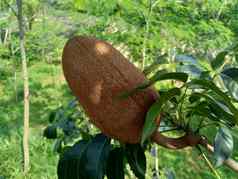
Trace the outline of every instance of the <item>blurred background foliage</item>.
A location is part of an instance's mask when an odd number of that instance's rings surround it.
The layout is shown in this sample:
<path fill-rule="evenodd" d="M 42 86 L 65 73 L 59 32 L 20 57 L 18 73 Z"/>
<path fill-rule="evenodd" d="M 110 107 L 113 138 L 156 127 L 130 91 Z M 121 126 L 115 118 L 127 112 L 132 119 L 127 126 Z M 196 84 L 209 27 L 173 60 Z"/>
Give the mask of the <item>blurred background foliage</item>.
<path fill-rule="evenodd" d="M 24 2 L 24 21 L 26 33 L 26 50 L 29 70 L 30 92 L 30 153 L 31 167 L 28 178 L 37 179 L 56 178 L 56 169 L 58 157 L 54 152 L 52 141 L 43 138 L 43 130 L 47 125 L 51 112 L 67 104 L 73 97 L 64 79 L 61 67 L 61 56 L 64 45 L 68 39 L 76 35 L 83 35 L 94 36 L 108 41 L 112 44 L 141 69 L 143 69 L 153 63 L 163 54 L 168 54 L 168 60 L 172 62 L 175 57 L 184 54 L 194 57 L 205 66 L 219 53 L 238 40 L 238 0 L 232 0 L 109 0 L 28 0 Z M 0 128 L 0 177 L 17 179 L 23 178 L 22 169 L 22 151 L 21 146 L 23 122 L 23 87 L 16 15 L 16 4 L 14 0 L 0 0 L 0 7 Z M 202 179 L 215 177 L 196 151 L 188 149 L 181 151 L 173 151 L 158 147 L 158 158 L 157 164 L 161 172 L 162 177 L 175 177 L 179 179 L 193 178 Z M 225 167 L 221 167 L 217 170 L 222 178 L 238 178 L 233 172 Z M 147 178 L 152 178 L 152 172 L 155 166 L 155 160 L 151 154 L 147 153 L 148 168 Z M 233 158 L 238 159 L 237 141 L 238 132 L 235 128 L 233 135 L 235 144 Z M 205 131 L 211 135 L 215 135 L 216 131 Z M 89 125 L 89 130 L 97 131 Z M 170 66 L 163 66 L 169 69 Z M 78 125 L 86 125 L 83 123 Z"/>

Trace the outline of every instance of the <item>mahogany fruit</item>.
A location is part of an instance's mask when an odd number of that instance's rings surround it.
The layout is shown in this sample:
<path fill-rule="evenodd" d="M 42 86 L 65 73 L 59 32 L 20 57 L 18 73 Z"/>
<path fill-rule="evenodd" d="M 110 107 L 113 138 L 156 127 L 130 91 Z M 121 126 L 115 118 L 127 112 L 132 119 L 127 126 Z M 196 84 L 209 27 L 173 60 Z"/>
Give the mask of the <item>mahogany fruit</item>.
<path fill-rule="evenodd" d="M 63 69 L 65 77 L 73 93 L 78 99 L 80 103 L 89 117 L 92 123 L 96 125 L 104 134 L 123 142 L 132 143 L 139 143 L 146 113 L 151 104 L 159 97 L 156 91 L 150 88 L 124 99 L 119 98 L 120 95 L 125 92 L 133 89 L 145 81 L 145 77 L 143 73 L 125 58 L 121 53 L 108 43 L 94 38 L 88 37 L 78 36 L 69 40 L 65 46 L 63 52 Z"/>

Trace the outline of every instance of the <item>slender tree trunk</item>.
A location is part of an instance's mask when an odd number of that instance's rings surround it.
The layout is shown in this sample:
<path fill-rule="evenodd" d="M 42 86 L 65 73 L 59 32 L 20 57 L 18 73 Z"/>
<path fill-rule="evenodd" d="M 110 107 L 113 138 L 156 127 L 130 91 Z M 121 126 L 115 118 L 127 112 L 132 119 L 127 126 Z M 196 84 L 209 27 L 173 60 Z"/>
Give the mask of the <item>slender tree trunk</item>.
<path fill-rule="evenodd" d="M 24 84 L 24 128 L 23 143 L 23 147 L 24 165 L 24 171 L 25 175 L 28 171 L 29 169 L 29 143 L 28 145 L 29 137 L 29 89 L 28 80 L 27 63 L 25 50 L 24 41 L 24 28 L 22 10 L 22 0 L 16 0 L 17 4 L 17 7 L 18 11 L 17 16 L 19 28 L 20 47 L 21 56 L 22 60 L 22 68 Z"/>

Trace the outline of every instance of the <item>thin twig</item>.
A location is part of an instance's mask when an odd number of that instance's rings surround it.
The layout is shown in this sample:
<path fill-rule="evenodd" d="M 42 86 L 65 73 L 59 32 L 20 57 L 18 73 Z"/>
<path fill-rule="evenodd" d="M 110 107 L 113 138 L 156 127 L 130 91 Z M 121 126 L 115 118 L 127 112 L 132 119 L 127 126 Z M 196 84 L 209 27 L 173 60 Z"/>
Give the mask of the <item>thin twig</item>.
<path fill-rule="evenodd" d="M 222 179 L 221 178 L 218 173 L 213 166 L 210 161 L 202 151 L 202 156 L 207 164 L 211 170 L 215 175 L 218 179 Z"/>
<path fill-rule="evenodd" d="M 199 145 L 199 144 L 205 148 L 205 149 L 211 153 L 214 153 L 214 147 L 210 144 L 208 142 L 204 137 L 200 136 L 190 132 L 191 133 L 187 133 L 183 136 L 178 138 L 172 138 L 165 136 L 164 136 L 158 132 L 157 132 L 153 134 L 152 139 L 155 142 L 159 145 L 160 145 L 167 148 L 176 150 L 177 149 L 181 149 L 187 147 L 194 147 Z M 234 171 L 238 173 L 238 164 L 235 160 L 231 159 L 226 159 L 228 160 L 224 161 L 224 164 Z"/>
<path fill-rule="evenodd" d="M 228 160 L 224 161 L 224 164 L 234 171 L 238 173 L 238 163 L 234 160 L 230 158 L 231 159 L 226 159 Z M 203 138 L 202 137 L 199 143 L 201 145 L 207 150 L 212 153 L 214 152 L 214 148 L 213 146 L 209 144 L 207 140 Z"/>

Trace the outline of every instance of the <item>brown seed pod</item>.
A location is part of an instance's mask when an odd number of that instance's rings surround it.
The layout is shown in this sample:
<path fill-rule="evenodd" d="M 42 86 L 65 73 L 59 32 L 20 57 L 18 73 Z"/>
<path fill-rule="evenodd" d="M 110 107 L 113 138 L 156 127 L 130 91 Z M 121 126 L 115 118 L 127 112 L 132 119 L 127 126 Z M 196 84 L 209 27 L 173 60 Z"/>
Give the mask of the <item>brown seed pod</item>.
<path fill-rule="evenodd" d="M 63 52 L 63 70 L 67 81 L 74 94 L 77 98 L 92 122 L 106 135 L 127 143 L 136 143 L 140 141 L 145 116 L 149 107 L 158 97 L 156 91 L 150 88 L 131 96 L 126 99 L 120 99 L 119 96 L 123 93 L 136 87 L 145 81 L 145 75 L 131 63 L 118 51 L 109 44 L 103 41 L 92 38 L 79 36 L 68 41 Z"/>
<path fill-rule="evenodd" d="M 151 105 L 159 96 L 153 88 L 148 88 L 131 96 L 126 99 L 120 99 L 119 96 L 123 93 L 133 89 L 146 80 L 144 74 L 131 63 L 118 51 L 109 44 L 103 41 L 92 38 L 78 36 L 80 37 L 75 37 L 68 41 L 64 48 L 62 61 L 64 74 L 69 85 L 73 93 L 78 99 L 80 103 L 89 117 L 92 123 L 96 125 L 106 135 L 127 143 L 138 143 L 141 138 L 142 130 L 146 113 L 148 109 Z M 183 148 L 189 146 L 193 146 L 200 142 L 200 137 L 195 136 L 192 134 L 188 133 L 181 137 L 175 139 L 164 136 L 158 132 L 155 132 L 152 137 L 152 140 L 161 145 L 168 148 L 175 149 Z M 157 122 L 158 126 L 160 123 L 160 117 L 158 117 Z"/>

